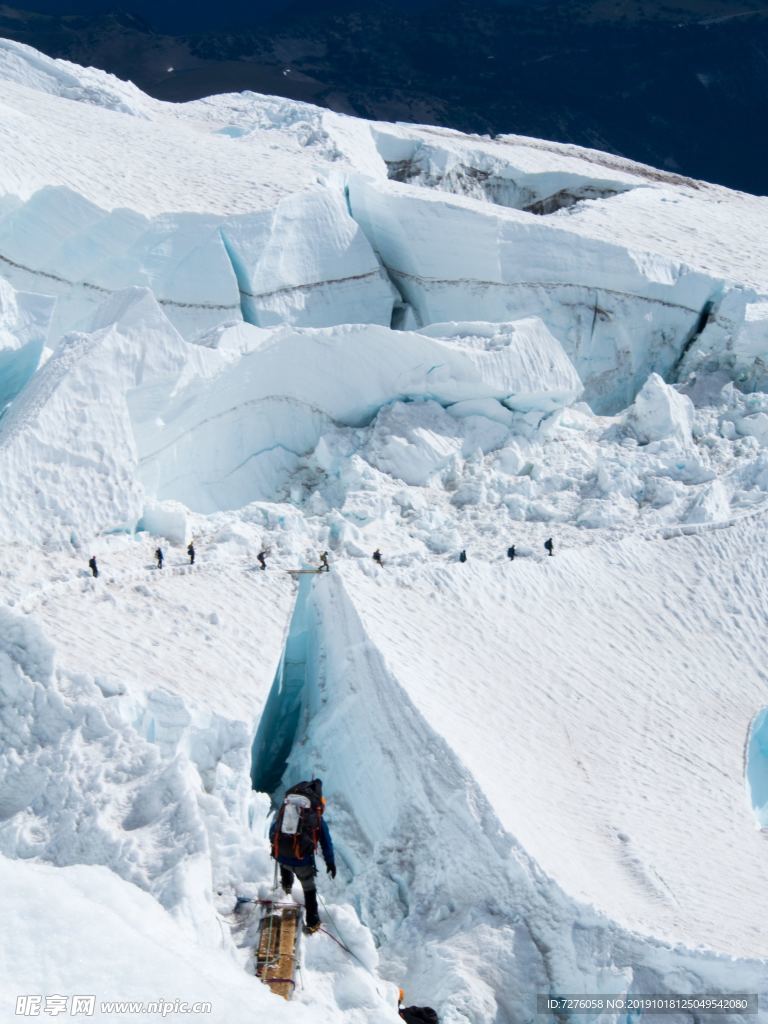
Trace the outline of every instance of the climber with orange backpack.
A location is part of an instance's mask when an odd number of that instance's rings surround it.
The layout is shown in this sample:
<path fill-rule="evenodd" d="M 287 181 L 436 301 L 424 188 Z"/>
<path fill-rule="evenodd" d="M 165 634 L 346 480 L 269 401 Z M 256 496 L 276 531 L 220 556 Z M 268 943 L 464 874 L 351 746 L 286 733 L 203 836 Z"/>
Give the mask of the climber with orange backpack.
<path fill-rule="evenodd" d="M 328 874 L 335 879 L 336 869 L 333 846 L 329 829 L 323 817 L 325 801 L 322 795 L 322 779 L 312 779 L 295 785 L 288 790 L 271 826 L 269 834 L 272 850 L 272 857 L 279 863 L 282 889 L 290 896 L 295 876 L 301 884 L 304 892 L 306 913 L 306 930 L 310 935 L 320 928 L 315 877 L 317 873 L 315 861 L 315 851 L 319 843 Z"/>

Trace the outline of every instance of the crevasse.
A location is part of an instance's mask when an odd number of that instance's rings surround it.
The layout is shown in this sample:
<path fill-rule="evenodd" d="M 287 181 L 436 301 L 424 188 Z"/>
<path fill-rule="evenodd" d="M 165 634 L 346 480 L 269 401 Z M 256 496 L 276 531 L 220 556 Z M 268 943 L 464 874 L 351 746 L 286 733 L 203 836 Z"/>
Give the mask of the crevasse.
<path fill-rule="evenodd" d="M 286 639 L 284 650 L 253 742 L 251 779 L 254 789 L 274 796 L 280 788 L 289 758 L 306 727 L 306 693 L 312 674 L 313 639 L 308 610 L 308 601 L 313 577 L 309 575 L 299 576 L 298 592 Z"/>

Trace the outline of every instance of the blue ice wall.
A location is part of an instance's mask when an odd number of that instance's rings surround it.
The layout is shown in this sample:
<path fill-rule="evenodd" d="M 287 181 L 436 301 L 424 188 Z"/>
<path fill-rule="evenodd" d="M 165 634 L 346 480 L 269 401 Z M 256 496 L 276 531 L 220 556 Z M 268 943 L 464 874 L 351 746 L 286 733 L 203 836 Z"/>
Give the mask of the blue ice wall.
<path fill-rule="evenodd" d="M 274 795 L 283 788 L 282 781 L 293 746 L 304 725 L 307 685 L 311 670 L 310 653 L 311 622 L 308 612 L 308 600 L 314 576 L 307 575 L 300 577 L 299 589 L 282 658 L 258 727 L 252 749 L 252 784 L 254 789 Z"/>
<path fill-rule="evenodd" d="M 35 372 L 38 366 L 44 343 L 40 340 L 35 342 L 31 342 L 17 350 L 0 352 L 0 413 L 7 404 L 15 398 Z"/>
<path fill-rule="evenodd" d="M 752 723 L 747 747 L 746 766 L 746 783 L 753 811 L 758 824 L 762 828 L 768 828 L 768 707 L 757 714 Z"/>

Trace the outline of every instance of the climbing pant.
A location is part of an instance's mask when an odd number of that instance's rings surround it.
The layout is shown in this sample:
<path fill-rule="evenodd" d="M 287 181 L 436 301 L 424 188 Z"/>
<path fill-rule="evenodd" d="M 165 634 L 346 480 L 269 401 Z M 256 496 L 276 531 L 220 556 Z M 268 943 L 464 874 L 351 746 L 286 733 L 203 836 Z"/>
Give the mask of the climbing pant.
<path fill-rule="evenodd" d="M 286 893 L 290 893 L 293 886 L 294 874 L 300 882 L 304 891 L 306 914 L 306 923 L 309 928 L 319 923 L 319 916 L 315 877 L 316 869 L 314 865 L 303 867 L 288 868 L 280 864 L 281 884 Z"/>

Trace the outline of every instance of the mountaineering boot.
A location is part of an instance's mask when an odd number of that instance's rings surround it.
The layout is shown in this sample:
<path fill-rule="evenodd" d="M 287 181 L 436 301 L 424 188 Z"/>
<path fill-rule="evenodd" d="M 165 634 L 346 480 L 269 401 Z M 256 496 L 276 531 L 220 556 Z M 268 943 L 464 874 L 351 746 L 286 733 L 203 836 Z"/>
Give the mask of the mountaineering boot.
<path fill-rule="evenodd" d="M 320 921 L 318 909 L 317 894 L 314 889 L 305 890 L 306 927 L 305 929 L 308 934 L 316 932 L 320 927 Z"/>
<path fill-rule="evenodd" d="M 321 927 L 321 922 L 318 920 L 316 923 L 310 924 L 305 925 L 304 932 L 309 935 L 316 933 Z"/>

